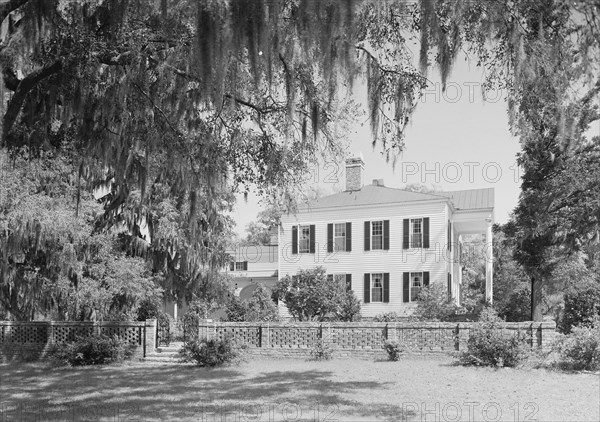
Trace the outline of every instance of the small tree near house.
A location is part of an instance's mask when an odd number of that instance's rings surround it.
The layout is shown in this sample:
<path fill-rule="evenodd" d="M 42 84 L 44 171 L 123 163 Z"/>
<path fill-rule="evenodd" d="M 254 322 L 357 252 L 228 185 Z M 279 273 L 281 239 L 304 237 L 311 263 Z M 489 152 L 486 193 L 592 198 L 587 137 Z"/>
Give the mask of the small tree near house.
<path fill-rule="evenodd" d="M 356 320 L 360 313 L 360 304 L 351 291 L 347 291 L 345 284 L 333 278 L 328 278 L 324 267 L 317 267 L 312 269 L 301 270 L 294 276 L 287 276 L 279 281 L 274 290 L 279 299 L 284 301 L 290 314 L 298 321 L 321 321 L 330 315 L 342 320 L 349 321 Z"/>

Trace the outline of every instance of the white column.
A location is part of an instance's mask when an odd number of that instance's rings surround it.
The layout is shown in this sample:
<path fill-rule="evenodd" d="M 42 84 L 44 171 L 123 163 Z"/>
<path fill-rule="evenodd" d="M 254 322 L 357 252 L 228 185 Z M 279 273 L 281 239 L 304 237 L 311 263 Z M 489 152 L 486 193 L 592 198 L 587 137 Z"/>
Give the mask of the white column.
<path fill-rule="evenodd" d="M 458 269 L 457 273 L 456 286 L 456 292 L 457 290 L 456 297 L 457 295 L 456 301 L 456 305 L 459 306 L 461 305 L 460 300 L 461 291 L 462 287 L 462 274 L 463 266 L 461 261 L 462 257 L 461 257 L 460 253 L 462 249 L 461 247 L 462 243 L 462 235 L 458 235 L 458 241 L 456 245 L 455 256 L 457 260 L 456 266 Z"/>
<path fill-rule="evenodd" d="M 486 236 L 486 258 L 486 293 L 485 297 L 487 302 L 492 303 L 493 297 L 493 243 L 492 222 L 491 218 L 487 218 L 486 221 L 487 225 Z"/>
<path fill-rule="evenodd" d="M 178 316 L 178 306 L 176 302 L 174 302 L 173 309 L 173 317 L 175 321 L 177 320 Z"/>

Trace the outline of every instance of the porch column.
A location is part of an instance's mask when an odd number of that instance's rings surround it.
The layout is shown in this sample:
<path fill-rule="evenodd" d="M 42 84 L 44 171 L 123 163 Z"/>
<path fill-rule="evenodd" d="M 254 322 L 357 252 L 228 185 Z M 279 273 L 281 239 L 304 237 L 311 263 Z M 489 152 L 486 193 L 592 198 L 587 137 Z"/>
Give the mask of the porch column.
<path fill-rule="evenodd" d="M 457 294 L 456 305 L 459 306 L 461 305 L 460 300 L 462 285 L 463 270 L 462 255 L 462 235 L 458 235 L 458 240 L 457 249 L 455 253 L 457 257 L 457 264 L 458 271 L 456 283 L 457 289 Z"/>
<path fill-rule="evenodd" d="M 177 320 L 178 316 L 178 307 L 177 302 L 174 302 L 173 309 L 173 317 L 175 321 Z"/>
<path fill-rule="evenodd" d="M 492 304 L 493 298 L 493 247 L 492 218 L 486 218 L 487 227 L 486 232 L 486 240 L 485 244 L 486 246 L 485 250 L 486 254 L 485 258 L 486 278 L 486 291 L 485 298 L 488 303 Z"/>

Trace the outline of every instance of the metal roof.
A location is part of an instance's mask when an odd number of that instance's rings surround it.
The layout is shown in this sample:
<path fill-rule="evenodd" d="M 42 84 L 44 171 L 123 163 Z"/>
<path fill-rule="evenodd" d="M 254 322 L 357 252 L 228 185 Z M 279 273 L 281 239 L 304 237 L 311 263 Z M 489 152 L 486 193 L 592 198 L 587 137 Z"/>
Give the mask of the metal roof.
<path fill-rule="evenodd" d="M 331 208 L 394 203 L 398 203 L 422 201 L 441 200 L 446 201 L 450 199 L 456 209 L 473 209 L 492 208 L 494 205 L 494 188 L 477 189 L 447 192 L 442 192 L 424 193 L 408 191 L 400 189 L 374 185 L 365 185 L 361 190 L 346 191 L 323 197 L 312 201 L 307 205 L 299 208 L 305 211 L 312 209 Z"/>

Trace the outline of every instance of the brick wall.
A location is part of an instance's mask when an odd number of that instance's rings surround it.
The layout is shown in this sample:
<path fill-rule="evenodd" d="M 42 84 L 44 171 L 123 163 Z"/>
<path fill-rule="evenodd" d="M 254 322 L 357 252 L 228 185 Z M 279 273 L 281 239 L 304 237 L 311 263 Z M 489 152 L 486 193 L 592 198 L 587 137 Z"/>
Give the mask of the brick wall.
<path fill-rule="evenodd" d="M 386 339 L 397 340 L 404 344 L 409 353 L 446 353 L 464 350 L 467 344 L 470 328 L 473 323 L 465 322 L 450 322 L 430 323 L 425 322 L 385 323 L 361 322 L 351 323 L 230 323 L 206 320 L 199 323 L 199 337 L 205 339 L 232 337 L 237 341 L 248 344 L 250 354 L 284 357 L 309 355 L 311 348 L 318 339 L 322 339 L 332 347 L 335 356 L 344 357 L 361 357 L 386 356 L 381 347 Z M 527 336 L 528 343 L 534 347 L 546 349 L 555 337 L 556 324 L 552 322 L 503 323 L 500 329 L 508 336 L 513 335 L 520 331 Z"/>
<path fill-rule="evenodd" d="M 62 321 L 38 321 L 30 322 L 0 321 L 0 360 L 4 362 L 16 359 L 33 360 L 45 358 L 52 345 L 59 342 L 67 342 L 74 341 L 77 337 L 95 334 L 117 335 L 127 340 L 134 348 L 134 358 L 139 358 L 144 356 L 146 352 L 154 351 L 156 335 L 156 320 L 152 319 L 140 322 L 135 321 L 129 322 L 84 322 Z"/>

